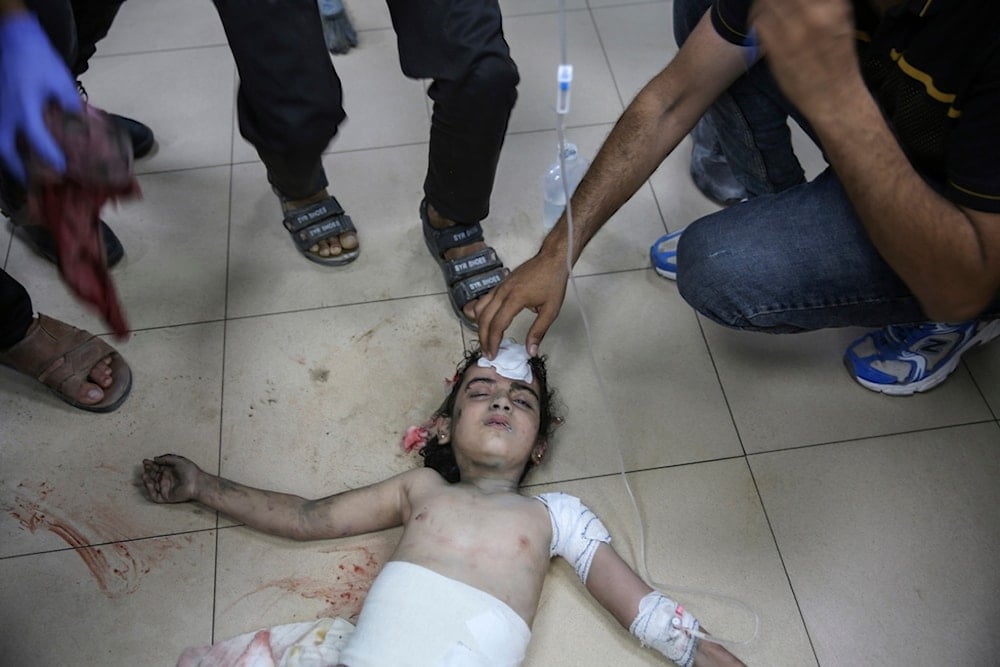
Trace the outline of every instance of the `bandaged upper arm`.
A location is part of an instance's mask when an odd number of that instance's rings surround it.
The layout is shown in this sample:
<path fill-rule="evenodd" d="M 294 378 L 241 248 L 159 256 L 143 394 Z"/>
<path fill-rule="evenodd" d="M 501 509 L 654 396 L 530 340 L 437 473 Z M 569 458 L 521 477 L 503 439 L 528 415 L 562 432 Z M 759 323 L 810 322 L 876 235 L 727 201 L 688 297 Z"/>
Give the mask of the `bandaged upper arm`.
<path fill-rule="evenodd" d="M 554 492 L 536 496 L 548 509 L 552 527 L 552 539 L 550 547 L 550 556 L 560 555 L 571 564 L 582 582 L 586 583 L 592 561 L 599 545 L 603 543 L 607 544 L 611 542 L 610 534 L 599 518 L 576 497 L 564 493 Z"/>

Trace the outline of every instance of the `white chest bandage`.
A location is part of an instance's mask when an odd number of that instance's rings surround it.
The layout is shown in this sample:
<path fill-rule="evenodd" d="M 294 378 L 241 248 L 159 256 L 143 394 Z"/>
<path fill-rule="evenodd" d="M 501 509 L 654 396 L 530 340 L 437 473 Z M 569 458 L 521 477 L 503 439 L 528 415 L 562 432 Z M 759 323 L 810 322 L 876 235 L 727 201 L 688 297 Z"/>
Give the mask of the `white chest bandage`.
<path fill-rule="evenodd" d="M 611 542 L 610 534 L 598 517 L 575 497 L 564 493 L 554 492 L 534 496 L 548 508 L 552 527 L 551 556 L 559 555 L 568 561 L 574 568 L 582 583 L 586 583 L 592 561 L 599 545 Z"/>
<path fill-rule="evenodd" d="M 682 667 L 691 667 L 694 662 L 699 624 L 696 618 L 675 602 L 657 591 L 652 591 L 640 600 L 638 613 L 628 630 L 639 639 L 642 645 L 652 647 Z"/>

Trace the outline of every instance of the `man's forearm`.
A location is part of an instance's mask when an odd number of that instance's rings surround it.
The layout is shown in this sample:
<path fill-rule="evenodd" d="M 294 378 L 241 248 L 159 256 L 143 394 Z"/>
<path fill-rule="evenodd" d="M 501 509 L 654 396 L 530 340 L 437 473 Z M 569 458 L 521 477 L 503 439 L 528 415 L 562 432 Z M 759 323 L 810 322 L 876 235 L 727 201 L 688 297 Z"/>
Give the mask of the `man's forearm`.
<path fill-rule="evenodd" d="M 859 77 L 850 104 L 839 105 L 810 119 L 837 174 L 874 244 L 882 256 L 913 292 L 931 320 L 958 321 L 974 318 L 996 294 L 997 260 L 970 218 L 959 208 L 933 190 L 912 167 Z"/>

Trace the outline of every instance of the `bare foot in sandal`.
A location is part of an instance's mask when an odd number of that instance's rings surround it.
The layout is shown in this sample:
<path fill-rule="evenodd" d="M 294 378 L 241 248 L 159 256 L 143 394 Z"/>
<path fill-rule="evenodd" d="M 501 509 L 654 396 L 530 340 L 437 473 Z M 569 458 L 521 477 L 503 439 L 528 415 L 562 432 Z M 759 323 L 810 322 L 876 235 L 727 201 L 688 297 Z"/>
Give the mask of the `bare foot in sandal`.
<path fill-rule="evenodd" d="M 425 242 L 429 250 L 442 269 L 453 311 L 463 324 L 473 330 L 477 329 L 474 312 L 474 303 L 504 279 L 509 272 L 492 248 L 484 242 L 481 224 L 461 225 L 443 216 L 425 199 L 421 204 L 420 211 Z"/>
<path fill-rule="evenodd" d="M 285 217 L 284 224 L 293 237 L 300 250 L 307 258 L 322 264 L 336 265 L 345 264 L 354 260 L 359 254 L 357 233 L 349 216 L 345 214 L 336 199 L 330 196 L 325 188 L 312 196 L 304 199 L 290 200 L 279 195 L 283 213 Z"/>
<path fill-rule="evenodd" d="M 118 408 L 129 395 L 132 384 L 131 370 L 120 354 L 104 341 L 90 333 L 39 313 L 21 341 L 0 354 L 0 364 L 9 366 L 42 382 L 58 397 L 74 407 L 93 412 L 109 412 Z"/>

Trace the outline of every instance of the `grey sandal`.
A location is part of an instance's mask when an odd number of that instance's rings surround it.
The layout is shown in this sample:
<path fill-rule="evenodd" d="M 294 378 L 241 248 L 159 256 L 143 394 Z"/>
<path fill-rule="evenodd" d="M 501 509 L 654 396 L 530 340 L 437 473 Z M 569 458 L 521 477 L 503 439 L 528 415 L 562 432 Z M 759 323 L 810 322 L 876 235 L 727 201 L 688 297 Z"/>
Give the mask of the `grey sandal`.
<path fill-rule="evenodd" d="M 431 226 L 427 212 L 427 203 L 424 199 L 419 207 L 425 241 L 428 249 L 442 269 L 453 311 L 463 324 L 474 331 L 479 330 L 476 322 L 465 315 L 463 307 L 470 302 L 483 296 L 502 282 L 508 272 L 493 247 L 487 247 L 471 255 L 455 259 L 445 259 L 444 255 L 447 250 L 483 241 L 483 231 L 478 222 L 471 225 L 460 225 L 439 229 Z"/>
<path fill-rule="evenodd" d="M 342 249 L 340 254 L 326 257 L 310 252 L 310 248 L 322 241 L 351 232 L 358 233 L 352 221 L 334 197 L 330 196 L 318 202 L 304 207 L 284 211 L 283 224 L 290 234 L 298 249 L 308 259 L 319 264 L 338 266 L 353 262 L 360 254 L 360 247 L 350 250 Z"/>

